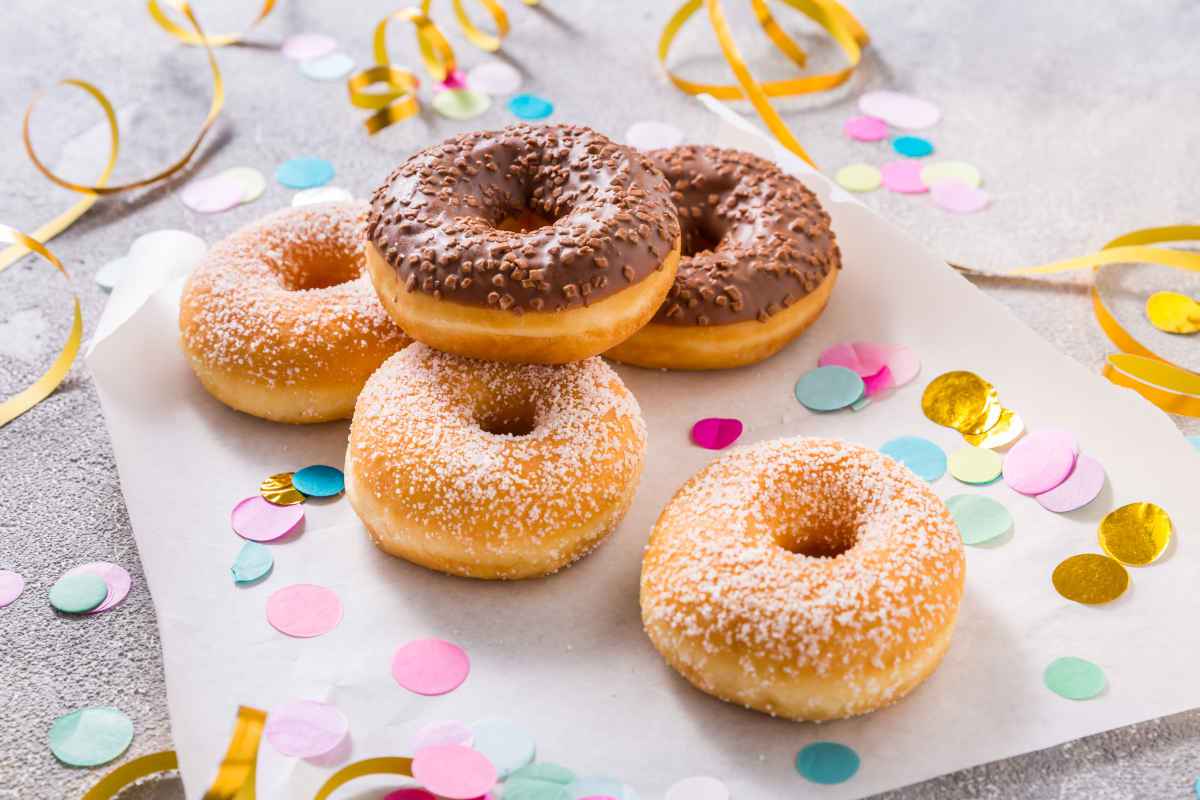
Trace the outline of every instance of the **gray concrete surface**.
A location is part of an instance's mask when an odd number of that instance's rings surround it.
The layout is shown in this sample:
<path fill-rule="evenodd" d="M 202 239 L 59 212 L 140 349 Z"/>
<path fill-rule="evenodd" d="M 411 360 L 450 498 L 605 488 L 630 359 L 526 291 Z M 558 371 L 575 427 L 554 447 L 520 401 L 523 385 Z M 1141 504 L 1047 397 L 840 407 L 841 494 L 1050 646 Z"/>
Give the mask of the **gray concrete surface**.
<path fill-rule="evenodd" d="M 928 133 L 943 155 L 978 164 L 995 201 L 987 212 L 961 218 L 941 212 L 926 199 L 876 193 L 866 201 L 946 258 L 994 269 L 1083 253 L 1130 227 L 1195 220 L 1200 157 L 1196 74 L 1200 71 L 1200 7 L 1192 2 L 903 2 L 854 4 L 875 39 L 858 78 L 837 92 L 780 104 L 820 164 L 831 171 L 852 160 L 883 161 L 885 146 L 850 143 L 839 132 L 862 89 L 888 87 L 911 91 L 940 103 L 945 121 Z M 101 414 L 86 369 L 78 363 L 58 393 L 0 431 L 0 567 L 14 568 L 29 580 L 26 593 L 0 616 L 0 798 L 43 800 L 78 797 L 101 773 L 63 768 L 48 751 L 45 734 L 53 717 L 79 706 L 109 702 L 127 711 L 137 728 L 128 758 L 171 746 L 155 617 L 138 562 Z M 192 230 L 210 241 L 289 200 L 290 192 L 273 183 L 260 201 L 224 214 L 200 217 L 183 208 L 176 193 L 187 178 L 238 165 L 253 165 L 269 175 L 279 161 L 305 153 L 329 158 L 338 168 L 335 183 L 362 195 L 412 149 L 466 128 L 502 126 L 512 118 L 499 104 L 478 120 L 457 124 L 428 113 L 368 140 L 340 82 L 312 83 L 274 49 L 287 33 L 309 30 L 333 34 L 360 63 L 369 59 L 371 27 L 396 3 L 312 0 L 283 4 L 245 47 L 224 48 L 217 54 L 230 87 L 227 111 L 187 177 L 105 201 L 52 246 L 74 274 L 90 333 L 106 300 L 91 276 L 141 233 L 170 226 Z M 73 199 L 36 174 L 19 145 L 20 118 L 28 98 L 60 77 L 82 76 L 101 84 L 122 111 L 126 134 L 118 177 L 138 178 L 180 152 L 203 114 L 208 84 L 202 53 L 178 46 L 154 26 L 140 4 L 127 2 L 52 4 L 39 0 L 9 0 L 0 38 L 0 220 L 30 231 Z M 540 11 L 509 2 L 514 29 L 503 55 L 527 74 L 527 88 L 554 99 L 557 119 L 587 123 L 617 137 L 636 119 L 669 119 L 703 140 L 715 127 L 705 112 L 667 84 L 655 65 L 653 41 L 672 4 L 613 0 L 545 0 Z M 1190 712 L 951 775 L 889 794 L 893 799 L 1034 797 L 1187 798 L 1200 767 L 1200 712 Z M 69 297 L 59 277 L 29 260 L 0 277 L 0 397 L 26 385 L 50 362 L 66 331 Z M 979 287 L 1010 307 L 1054 345 L 1095 369 L 1110 348 L 1090 316 L 1082 277 L 1052 283 L 983 279 Z M 50 610 L 44 592 L 68 566 L 97 558 L 122 563 L 135 579 L 124 606 L 96 618 L 67 619 Z M 85 180 L 95 175 L 77 163 L 99 115 L 66 90 L 54 93 L 34 118 L 34 133 L 48 159 L 75 162 L 73 177 Z M 1168 341 L 1139 320 L 1146 291 L 1167 286 L 1200 289 L 1173 273 L 1141 268 L 1109 285 L 1122 318 L 1163 351 L 1200 368 L 1196 339 Z M 675 63 L 695 76 L 723 75 L 714 41 L 698 19 L 680 38 Z M 783 76 L 787 69 L 752 29 L 740 3 L 728 2 L 747 55 L 763 76 Z M 198 11 L 212 30 L 242 25 L 253 3 L 201 0 Z M 838 63 L 832 48 L 782 9 L 779 17 L 811 47 L 815 67 Z M 415 63 L 415 49 L 406 31 L 392 35 L 395 60 Z M 178 797 L 179 783 L 167 780 L 138 796 Z M 484 58 L 450 30 L 463 65 Z M 451 21 L 450 3 L 434 3 L 439 18 Z M 1177 420 L 1187 433 L 1200 432 L 1195 421 Z"/>

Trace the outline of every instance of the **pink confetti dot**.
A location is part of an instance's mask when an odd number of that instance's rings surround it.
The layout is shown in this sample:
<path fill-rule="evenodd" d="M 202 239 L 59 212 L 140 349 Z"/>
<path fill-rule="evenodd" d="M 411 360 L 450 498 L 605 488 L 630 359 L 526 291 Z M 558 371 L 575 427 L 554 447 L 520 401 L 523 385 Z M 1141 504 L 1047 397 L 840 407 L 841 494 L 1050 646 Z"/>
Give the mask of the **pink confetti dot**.
<path fill-rule="evenodd" d="M 863 94 L 858 101 L 858 107 L 863 114 L 879 118 L 894 126 L 909 129 L 921 129 L 930 127 L 940 120 L 941 112 L 937 106 L 920 98 L 893 91 L 876 91 Z"/>
<path fill-rule="evenodd" d="M 1027 495 L 1036 495 L 1048 492 L 1063 483 L 1074 467 L 1078 452 L 1078 445 L 1074 436 L 1067 432 L 1058 430 L 1046 430 L 1028 434 L 1014 445 L 1005 457 L 1003 464 L 1003 477 L 1007 485 L 1015 491 Z"/>
<path fill-rule="evenodd" d="M 691 432 L 692 441 L 697 445 L 706 449 L 717 450 L 723 449 L 734 443 L 742 434 L 744 427 L 742 422 L 735 418 L 706 418 L 694 423 Z"/>
<path fill-rule="evenodd" d="M 25 582 L 22 576 L 15 572 L 10 570 L 0 570 L 0 608 L 7 606 L 16 600 L 22 592 L 25 586 Z"/>
<path fill-rule="evenodd" d="M 945 180 L 935 183 L 930 190 L 931 196 L 935 204 L 944 209 L 956 213 L 973 213 L 984 209 L 990 203 L 990 197 L 986 191 L 957 180 Z"/>
<path fill-rule="evenodd" d="M 321 57 L 334 51 L 337 47 L 337 41 L 329 36 L 311 33 L 303 33 L 290 36 L 284 40 L 281 49 L 282 55 L 290 60 L 303 61 Z"/>
<path fill-rule="evenodd" d="M 474 737 L 471 729 L 464 723 L 455 720 L 433 721 L 422 727 L 415 735 L 410 750 L 415 752 L 431 746 L 454 744 L 468 747 L 472 746 Z"/>
<path fill-rule="evenodd" d="M 920 371 L 920 361 L 910 348 L 862 341 L 839 343 L 828 348 L 819 356 L 818 363 L 822 366 L 831 365 L 842 366 L 854 371 L 862 377 L 867 385 L 868 397 L 872 394 L 870 377 L 876 385 L 875 394 L 910 383 Z M 886 366 L 889 376 L 881 374 Z M 890 379 L 890 385 L 885 385 Z"/>
<path fill-rule="evenodd" d="M 846 121 L 843 127 L 843 131 L 849 138 L 859 141 L 870 142 L 885 139 L 889 133 L 885 120 L 869 116 L 855 116 Z"/>
<path fill-rule="evenodd" d="M 128 572 L 118 565 L 107 562 L 92 562 L 78 566 L 65 573 L 63 577 L 78 574 L 91 574 L 96 575 L 104 580 L 108 588 L 108 593 L 104 601 L 86 614 L 96 614 L 108 610 L 116 606 L 126 598 L 131 587 L 131 578 Z"/>
<path fill-rule="evenodd" d="M 269 502 L 258 494 L 240 501 L 231 512 L 231 524 L 233 529 L 239 536 L 253 541 L 264 542 L 276 540 L 289 533 L 298 526 L 304 518 L 303 505 L 278 506 Z"/>
<path fill-rule="evenodd" d="M 927 192 L 928 188 L 921 178 L 921 162 L 910 159 L 903 159 L 885 163 L 881 168 L 883 185 L 892 191 L 900 193 L 911 194 Z"/>
<path fill-rule="evenodd" d="M 343 713 L 332 704 L 308 700 L 292 702 L 270 711 L 263 731 L 266 737 L 275 749 L 283 755 L 301 758 L 313 758 L 329 752 L 339 745 L 349 732 L 349 722 Z"/>
<path fill-rule="evenodd" d="M 385 796 L 383 800 L 437 800 L 436 796 L 424 789 L 413 787 L 406 787 L 394 791 Z"/>
<path fill-rule="evenodd" d="M 184 187 L 180 195 L 181 201 L 190 209 L 199 213 L 215 213 L 225 211 L 241 203 L 244 191 L 241 184 L 224 176 L 220 176 L 192 181 Z"/>
<path fill-rule="evenodd" d="M 440 84 L 442 88 L 450 90 L 466 89 L 468 87 L 467 76 L 458 69 L 453 69 Z"/>
<path fill-rule="evenodd" d="M 880 371 L 873 375 L 864 377 L 865 396 L 870 397 L 874 397 L 884 393 L 895 387 L 895 383 L 890 370 L 886 365 Z"/>
<path fill-rule="evenodd" d="M 1106 481 L 1106 472 L 1098 461 L 1086 455 L 1079 455 L 1076 461 L 1074 468 L 1063 482 L 1049 491 L 1036 496 L 1036 501 L 1049 511 L 1061 513 L 1076 510 L 1085 506 L 1091 502 L 1098 496 Z"/>
<path fill-rule="evenodd" d="M 872 346 L 862 342 L 843 342 L 831 346 L 821 353 L 818 359 L 818 366 L 841 366 L 854 371 L 863 378 L 879 373 L 886 364 L 885 355 L 880 348 Z"/>
<path fill-rule="evenodd" d="M 338 625 L 342 618 L 343 612 L 340 600 L 335 592 L 328 588 L 311 584 L 295 584 L 275 591 L 268 599 L 266 606 L 267 621 L 275 628 L 286 635 L 298 638 L 309 638 L 325 634 Z"/>
<path fill-rule="evenodd" d="M 415 754 L 412 764 L 413 777 L 427 789 L 437 795 L 454 800 L 471 800 L 487 794 L 495 785 L 497 780 L 497 770 L 486 757 L 474 750 L 458 745 L 442 745 L 425 748 Z"/>
<path fill-rule="evenodd" d="M 409 642 L 398 648 L 393 657 L 391 668 L 393 676 L 401 686 L 417 694 L 432 696 L 445 694 L 459 687 L 466 679 L 470 670 L 470 662 L 466 653 L 461 647 L 441 639 L 429 638 Z M 473 797 L 484 792 L 480 791 L 467 797 Z"/>

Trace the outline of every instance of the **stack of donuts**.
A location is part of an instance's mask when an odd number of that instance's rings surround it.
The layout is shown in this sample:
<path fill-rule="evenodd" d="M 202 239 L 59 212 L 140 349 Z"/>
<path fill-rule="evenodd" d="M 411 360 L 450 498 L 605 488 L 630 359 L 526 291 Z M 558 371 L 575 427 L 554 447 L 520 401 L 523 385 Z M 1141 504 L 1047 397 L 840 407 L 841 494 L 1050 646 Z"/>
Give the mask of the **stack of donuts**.
<path fill-rule="evenodd" d="M 641 153 L 582 126 L 517 126 L 455 137 L 415 154 L 392 172 L 367 204 L 329 204 L 281 210 L 215 245 L 184 288 L 180 316 L 181 342 L 196 375 L 214 397 L 237 410 L 278 422 L 305 423 L 352 418 L 345 464 L 347 496 L 375 544 L 388 553 L 454 576 L 518 580 L 553 573 L 590 552 L 615 529 L 633 501 L 644 462 L 647 432 L 636 400 L 607 360 L 660 369 L 707 370 L 746 366 L 770 357 L 812 324 L 830 298 L 842 262 L 828 217 L 808 188 L 770 162 L 740 151 L 691 146 Z M 791 439 L 734 450 L 695 475 L 668 505 L 651 534 L 642 567 L 641 613 L 648 635 L 670 664 L 703 691 L 796 720 L 860 714 L 904 696 L 935 668 L 949 643 L 964 578 L 959 534 L 939 498 L 903 467 L 871 450 L 831 440 Z"/>

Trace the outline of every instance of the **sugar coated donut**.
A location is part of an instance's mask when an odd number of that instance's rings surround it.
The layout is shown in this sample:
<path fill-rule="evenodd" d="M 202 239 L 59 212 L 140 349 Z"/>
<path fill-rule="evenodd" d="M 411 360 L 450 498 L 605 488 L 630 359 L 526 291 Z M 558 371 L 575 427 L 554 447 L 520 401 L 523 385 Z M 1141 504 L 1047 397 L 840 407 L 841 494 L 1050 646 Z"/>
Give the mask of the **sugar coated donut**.
<path fill-rule="evenodd" d="M 841 267 L 840 253 L 828 217 L 813 194 L 800 181 L 771 162 L 745 152 L 708 146 L 681 146 L 648 154 L 669 180 L 682 229 L 682 256 L 673 286 L 651 322 L 605 355 L 619 361 L 644 367 L 697 370 L 730 368 L 755 363 L 772 355 L 810 326 L 825 308 Z"/>
<path fill-rule="evenodd" d="M 220 401 L 245 413 L 280 422 L 307 423 L 349 418 L 365 380 L 385 359 L 410 341 L 383 310 L 364 271 L 365 204 L 322 204 L 282 210 L 242 229 L 213 247 L 188 280 L 183 293 L 179 321 L 182 343 L 192 368 L 206 389 Z"/>
<path fill-rule="evenodd" d="M 416 339 L 444 351 L 482 359 L 532 363 L 565 363 L 598 354 L 634 333 L 653 316 L 671 286 L 679 258 L 679 227 L 664 179 L 646 157 L 585 127 L 516 125 L 500 131 L 468 133 L 419 152 L 397 169 L 374 195 L 369 227 L 368 266 L 381 300 L 396 321 Z"/>
<path fill-rule="evenodd" d="M 347 496 L 375 542 L 384 551 L 435 570 L 474 578 L 513 579 L 550 574 L 588 553 L 616 527 L 632 501 L 642 469 L 645 447 L 645 428 L 637 402 L 616 373 L 598 357 L 561 366 L 506 364 L 465 359 L 415 344 L 389 359 L 367 382 L 353 416 L 345 468 Z"/>
<path fill-rule="evenodd" d="M 949 645 L 964 584 L 965 567 L 960 535 L 944 504 L 925 483 L 900 464 L 876 451 L 834 440 L 797 438 L 764 442 L 725 454 L 692 477 L 666 506 L 655 526 L 642 564 L 641 612 L 646 632 L 667 662 L 703 692 L 771 714 L 799 720 L 824 720 L 862 714 L 899 700 L 933 672 Z"/>

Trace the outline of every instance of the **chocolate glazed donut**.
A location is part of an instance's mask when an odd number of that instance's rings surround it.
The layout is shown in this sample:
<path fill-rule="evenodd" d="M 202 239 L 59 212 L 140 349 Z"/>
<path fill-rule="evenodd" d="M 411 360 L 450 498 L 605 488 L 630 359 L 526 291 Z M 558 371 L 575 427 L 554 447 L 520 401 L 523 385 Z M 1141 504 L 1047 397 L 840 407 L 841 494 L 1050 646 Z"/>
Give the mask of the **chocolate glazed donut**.
<path fill-rule="evenodd" d="M 649 153 L 670 183 L 682 230 L 682 257 L 675 281 L 666 300 L 650 324 L 605 355 L 616 360 L 645 367 L 681 369 L 722 369 L 754 363 L 771 356 L 813 323 L 825 307 L 842 265 L 829 217 L 810 190 L 773 163 L 742 151 L 714 147 L 684 146 Z"/>
<path fill-rule="evenodd" d="M 671 286 L 679 260 L 679 226 L 667 182 L 647 157 L 584 127 L 515 125 L 501 131 L 464 134 L 418 153 L 396 169 L 374 194 L 367 232 L 367 265 L 384 308 L 412 337 L 440 350 L 488 360 L 537 363 L 565 363 L 598 354 L 630 336 L 654 315 Z"/>

